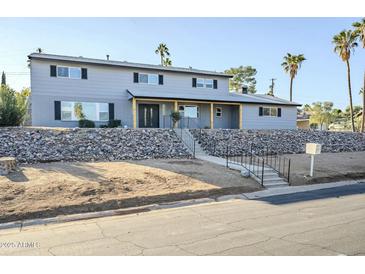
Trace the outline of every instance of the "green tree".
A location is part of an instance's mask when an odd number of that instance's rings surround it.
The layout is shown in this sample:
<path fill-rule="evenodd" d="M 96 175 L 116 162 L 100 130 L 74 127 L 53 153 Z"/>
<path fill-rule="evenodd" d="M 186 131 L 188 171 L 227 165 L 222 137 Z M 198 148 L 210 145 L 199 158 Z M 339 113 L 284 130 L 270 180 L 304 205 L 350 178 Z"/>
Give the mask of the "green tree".
<path fill-rule="evenodd" d="M 74 104 L 74 111 L 75 115 L 78 120 L 84 120 L 86 118 L 83 112 L 83 108 L 81 103 L 79 102 L 78 102 Z"/>
<path fill-rule="evenodd" d="M 172 62 L 170 58 L 166 58 L 163 62 L 164 62 L 164 66 L 171 66 L 172 64 Z"/>
<path fill-rule="evenodd" d="M 18 126 L 22 124 L 26 117 L 27 109 L 28 97 L 20 93 L 16 92 L 7 85 L 1 85 L 0 90 L 0 126 Z"/>
<path fill-rule="evenodd" d="M 324 123 L 328 126 L 333 120 L 333 103 L 331 102 L 316 102 L 311 105 L 312 106 L 307 106 L 311 115 L 310 118 L 310 123 L 312 124 L 316 124 L 320 125 L 320 128 L 322 131 Z"/>
<path fill-rule="evenodd" d="M 231 68 L 227 70 L 225 70 L 225 73 L 230 74 L 233 76 L 230 80 L 229 83 L 230 90 L 241 91 L 243 85 L 246 85 L 248 88 L 248 92 L 251 93 L 256 93 L 256 82 L 255 75 L 257 74 L 257 70 L 251 66 L 240 66 L 236 68 Z"/>
<path fill-rule="evenodd" d="M 280 65 L 283 67 L 284 71 L 290 75 L 290 101 L 292 101 L 292 93 L 293 81 L 297 74 L 299 69 L 300 69 L 302 62 L 306 60 L 303 54 L 295 55 L 293 55 L 289 53 L 288 52 L 286 56 L 284 56 L 284 62 Z"/>
<path fill-rule="evenodd" d="M 353 27 L 355 28 L 355 31 L 354 31 L 358 38 L 361 41 L 362 45 L 362 46 L 365 50 L 365 18 L 364 18 L 359 22 L 357 22 L 353 23 Z M 362 114 L 361 123 L 361 127 L 360 131 L 363 132 L 364 132 L 365 128 L 365 111 L 363 111 Z M 362 97 L 363 101 L 362 104 L 363 106 L 363 110 L 365 110 L 365 94 L 363 91 L 362 93 Z M 365 90 L 365 73 L 364 71 L 363 86 L 362 90 Z"/>
<path fill-rule="evenodd" d="M 349 96 L 350 108 L 350 114 L 351 126 L 353 133 L 355 130 L 354 117 L 352 97 L 351 84 L 351 75 L 350 66 L 349 59 L 350 61 L 351 52 L 354 51 L 355 47 L 358 45 L 356 41 L 357 37 L 356 33 L 350 30 L 346 30 L 342 31 L 333 37 L 333 41 L 331 42 L 335 45 L 334 50 L 334 52 L 338 54 L 341 59 L 346 63 L 347 69 L 348 92 Z"/>
<path fill-rule="evenodd" d="M 160 43 L 155 51 L 155 53 L 160 55 L 161 61 L 161 65 L 164 65 L 164 61 L 166 56 L 170 56 L 169 50 L 166 44 L 162 43 Z"/>
<path fill-rule="evenodd" d="M 2 73 L 1 81 L 1 85 L 6 85 L 6 76 L 4 70 Z"/>

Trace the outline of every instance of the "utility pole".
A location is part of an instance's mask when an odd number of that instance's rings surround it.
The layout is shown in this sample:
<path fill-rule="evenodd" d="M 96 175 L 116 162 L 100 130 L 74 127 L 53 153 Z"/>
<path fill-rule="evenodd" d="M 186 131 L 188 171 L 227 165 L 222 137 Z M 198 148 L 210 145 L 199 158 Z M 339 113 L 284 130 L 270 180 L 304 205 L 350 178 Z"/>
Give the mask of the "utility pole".
<path fill-rule="evenodd" d="M 277 79 L 274 78 L 269 79 L 271 80 L 271 85 L 269 86 L 269 90 L 268 95 L 273 96 L 274 96 L 274 88 L 275 82 L 273 82 Z"/>

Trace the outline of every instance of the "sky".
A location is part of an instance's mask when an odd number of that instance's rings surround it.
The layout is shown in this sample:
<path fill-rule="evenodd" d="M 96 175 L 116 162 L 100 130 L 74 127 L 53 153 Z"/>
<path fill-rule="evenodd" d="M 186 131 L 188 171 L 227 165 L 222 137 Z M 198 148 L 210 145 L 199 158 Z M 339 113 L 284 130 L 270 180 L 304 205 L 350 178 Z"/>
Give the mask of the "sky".
<path fill-rule="evenodd" d="M 111 60 L 115 60 L 155 64 L 159 64 L 160 58 L 154 52 L 159 43 L 166 43 L 170 50 L 172 62 L 174 66 L 221 71 L 233 67 L 250 65 L 257 69 L 256 81 L 258 93 L 267 93 L 271 78 L 276 78 L 274 95 L 289 100 L 289 76 L 283 71 L 281 64 L 286 53 L 304 54 L 307 60 L 303 64 L 294 81 L 293 92 L 293 100 L 302 104 L 308 104 L 319 101 L 332 101 L 337 108 L 345 108 L 348 104 L 346 65 L 333 51 L 332 36 L 344 29 L 351 28 L 352 23 L 361 18 L 0 18 L 0 71 L 6 71 L 8 84 L 16 90 L 30 86 L 29 70 L 27 66 L 27 55 L 41 47 L 45 53 L 105 59 L 107 53 Z M 354 105 L 361 105 L 359 91 L 362 86 L 365 68 L 365 50 L 360 45 L 350 58 Z"/>

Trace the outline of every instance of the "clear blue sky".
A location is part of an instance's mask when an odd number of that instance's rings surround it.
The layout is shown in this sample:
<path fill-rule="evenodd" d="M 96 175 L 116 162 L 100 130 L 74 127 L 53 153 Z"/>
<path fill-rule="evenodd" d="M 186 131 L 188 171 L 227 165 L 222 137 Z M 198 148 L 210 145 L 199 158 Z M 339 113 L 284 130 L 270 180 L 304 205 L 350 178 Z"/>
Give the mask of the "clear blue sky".
<path fill-rule="evenodd" d="M 160 42 L 166 43 L 172 55 L 173 65 L 185 67 L 191 66 L 195 68 L 222 71 L 228 68 L 243 65 L 251 65 L 257 69 L 257 88 L 259 93 L 267 92 L 270 78 L 277 78 L 275 94 L 283 98 L 289 98 L 289 78 L 281 68 L 282 57 L 288 52 L 295 54 L 303 53 L 307 59 L 294 82 L 294 100 L 301 103 L 311 103 L 315 101 L 333 101 L 336 107 L 345 107 L 348 103 L 346 72 L 345 64 L 333 53 L 332 36 L 345 28 L 350 28 L 352 22 L 360 18 L 0 18 L 1 41 L 0 46 L 0 71 L 9 72 L 8 83 L 14 88 L 18 89 L 29 85 L 29 74 L 20 74 L 29 72 L 26 65 L 27 55 L 40 46 L 47 53 L 70 55 L 97 58 L 103 58 L 109 53 L 112 59 L 155 64 L 159 64 L 159 57 L 153 52 Z M 361 104 L 361 98 L 358 94 L 363 82 L 363 76 L 365 68 L 365 49 L 358 47 L 351 57 L 354 104 Z"/>

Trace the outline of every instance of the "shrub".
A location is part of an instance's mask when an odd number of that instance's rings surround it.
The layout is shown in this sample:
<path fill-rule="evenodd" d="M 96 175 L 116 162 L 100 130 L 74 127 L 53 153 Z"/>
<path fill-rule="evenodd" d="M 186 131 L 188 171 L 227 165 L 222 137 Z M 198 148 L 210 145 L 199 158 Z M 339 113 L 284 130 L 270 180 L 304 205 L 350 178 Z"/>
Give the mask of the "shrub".
<path fill-rule="evenodd" d="M 28 96 L 25 94 L 16 92 L 7 85 L 1 85 L 0 90 L 0 126 L 18 126 L 22 124 L 26 117 L 27 111 L 27 105 L 28 99 L 27 101 Z"/>
<path fill-rule="evenodd" d="M 79 127 L 82 128 L 95 128 L 95 123 L 93 121 L 85 119 L 81 119 L 80 121 L 79 119 Z"/>
<path fill-rule="evenodd" d="M 182 118 L 180 112 L 178 111 L 172 111 L 170 115 L 172 119 L 174 127 L 175 127 L 177 122 Z"/>
<path fill-rule="evenodd" d="M 109 128 L 115 128 L 121 126 L 121 120 L 109 120 L 108 125 Z"/>

